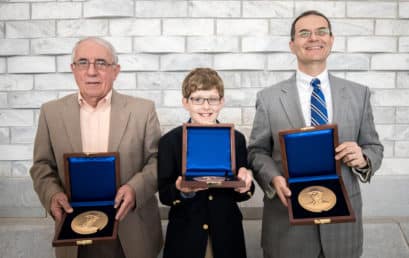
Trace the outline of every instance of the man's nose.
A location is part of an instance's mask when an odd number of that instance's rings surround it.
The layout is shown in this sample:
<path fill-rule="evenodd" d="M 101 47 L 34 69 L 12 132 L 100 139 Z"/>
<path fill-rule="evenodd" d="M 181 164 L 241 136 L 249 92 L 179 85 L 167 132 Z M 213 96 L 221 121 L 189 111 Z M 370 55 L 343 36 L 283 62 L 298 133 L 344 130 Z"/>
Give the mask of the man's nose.
<path fill-rule="evenodd" d="M 87 68 L 87 73 L 90 75 L 95 75 L 97 72 L 96 68 L 95 70 L 95 65 L 94 63 L 90 63 L 88 69 Z"/>
<path fill-rule="evenodd" d="M 318 37 L 315 32 L 312 32 L 309 38 L 311 41 L 316 41 Z"/>

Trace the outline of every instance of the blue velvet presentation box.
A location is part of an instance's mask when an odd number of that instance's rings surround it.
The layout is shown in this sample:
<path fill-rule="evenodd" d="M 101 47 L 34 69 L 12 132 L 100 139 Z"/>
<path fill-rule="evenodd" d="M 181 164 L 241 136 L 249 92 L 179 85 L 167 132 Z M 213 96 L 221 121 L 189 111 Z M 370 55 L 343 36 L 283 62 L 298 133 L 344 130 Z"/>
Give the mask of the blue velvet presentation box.
<path fill-rule="evenodd" d="M 288 199 L 288 208 L 290 224 L 294 225 L 317 224 L 349 222 L 355 221 L 355 216 L 350 203 L 349 197 L 342 179 L 340 161 L 335 161 L 335 149 L 338 145 L 338 130 L 335 124 L 280 131 L 279 135 L 282 159 L 282 164 L 287 182 L 292 194 Z M 322 202 L 315 202 L 312 195 L 305 195 L 314 192 L 309 190 L 318 190 L 322 193 L 323 188 L 331 190 L 332 194 L 325 190 L 326 197 L 322 197 Z M 311 210 L 312 205 L 321 205 L 323 202 L 332 203 L 334 194 L 337 200 L 333 206 L 327 205 L 329 209 L 319 210 Z M 303 203 L 307 199 L 309 203 L 307 209 Z"/>
<path fill-rule="evenodd" d="M 188 123 L 183 123 L 183 130 L 182 165 L 182 172 L 183 178 L 181 187 L 202 188 L 216 187 L 223 188 L 233 188 L 246 186 L 243 180 L 239 180 L 236 176 L 235 139 L 234 124 L 221 124 L 207 125 Z"/>
<path fill-rule="evenodd" d="M 112 240 L 117 238 L 118 226 L 118 222 L 115 218 L 116 210 L 114 207 L 114 201 L 117 190 L 120 184 L 120 172 L 119 153 L 115 152 L 107 153 L 95 153 L 91 154 L 81 153 L 72 153 L 64 154 L 65 180 L 65 189 L 70 203 L 73 208 L 73 213 L 65 214 L 61 222 L 56 227 L 55 236 L 52 242 L 53 246 L 65 246 L 86 245 L 101 241 Z M 86 211 L 97 211 L 105 213 L 108 218 L 108 223 L 103 229 L 91 234 L 80 234 L 73 231 L 71 227 L 71 223 L 76 216 Z"/>

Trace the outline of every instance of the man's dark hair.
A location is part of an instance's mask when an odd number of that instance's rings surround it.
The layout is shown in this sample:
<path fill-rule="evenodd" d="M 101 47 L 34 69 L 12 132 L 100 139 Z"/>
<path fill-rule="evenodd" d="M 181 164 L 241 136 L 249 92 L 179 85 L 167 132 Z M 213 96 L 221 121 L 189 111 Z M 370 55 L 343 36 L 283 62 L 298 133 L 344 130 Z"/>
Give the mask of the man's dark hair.
<path fill-rule="evenodd" d="M 329 30 L 330 32 L 330 36 L 332 36 L 332 31 L 331 24 L 328 18 L 323 14 L 322 13 L 315 10 L 309 10 L 300 14 L 293 22 L 291 26 L 291 41 L 293 41 L 295 36 L 295 25 L 299 19 L 303 18 L 304 17 L 312 15 L 319 16 L 323 18 L 327 21 Z"/>

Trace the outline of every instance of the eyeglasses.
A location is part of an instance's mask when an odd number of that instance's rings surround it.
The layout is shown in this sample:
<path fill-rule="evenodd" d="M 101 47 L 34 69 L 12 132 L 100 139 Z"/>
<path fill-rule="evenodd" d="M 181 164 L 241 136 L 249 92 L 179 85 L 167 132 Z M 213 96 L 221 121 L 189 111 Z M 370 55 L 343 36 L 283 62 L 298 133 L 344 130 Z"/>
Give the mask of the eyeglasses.
<path fill-rule="evenodd" d="M 298 32 L 298 36 L 305 39 L 311 37 L 312 33 L 314 33 L 314 35 L 321 37 L 329 35 L 331 33 L 329 29 L 330 28 L 319 28 L 313 32 L 308 30 L 302 30 Z"/>
<path fill-rule="evenodd" d="M 80 59 L 72 64 L 76 66 L 74 67 L 80 70 L 88 70 L 91 64 L 93 64 L 95 69 L 99 71 L 102 71 L 107 69 L 107 67 L 117 65 L 114 63 L 108 63 L 106 60 L 102 59 L 97 59 L 93 62 L 91 62 L 87 59 Z"/>
<path fill-rule="evenodd" d="M 200 105 L 204 104 L 205 101 L 207 101 L 209 105 L 217 105 L 221 103 L 221 97 L 216 98 L 214 97 L 209 98 L 193 97 L 188 98 L 191 100 L 192 104 L 196 105 Z"/>

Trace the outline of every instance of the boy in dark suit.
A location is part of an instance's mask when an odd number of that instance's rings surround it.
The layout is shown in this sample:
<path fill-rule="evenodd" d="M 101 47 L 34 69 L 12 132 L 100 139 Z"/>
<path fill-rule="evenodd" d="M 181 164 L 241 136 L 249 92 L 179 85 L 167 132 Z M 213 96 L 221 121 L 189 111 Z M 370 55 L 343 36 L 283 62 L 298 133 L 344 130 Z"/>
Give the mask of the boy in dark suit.
<path fill-rule="evenodd" d="M 160 140 L 158 154 L 158 180 L 159 196 L 162 203 L 171 207 L 168 218 L 169 218 L 165 243 L 164 258 L 189 258 L 193 257 L 200 258 L 206 257 L 223 258 L 245 258 L 246 254 L 242 221 L 242 215 L 236 203 L 247 200 L 254 194 L 254 185 L 252 181 L 252 172 L 247 169 L 247 152 L 244 135 L 235 130 L 236 166 L 238 170 L 237 176 L 246 183 L 244 187 L 234 189 L 226 188 L 195 189 L 181 186 L 182 156 L 182 127 L 180 126 L 165 134 Z M 184 80 L 182 88 L 183 96 L 182 102 L 184 107 L 190 114 L 190 123 L 205 124 L 216 124 L 218 115 L 224 104 L 224 88 L 222 80 L 215 70 L 207 68 L 197 68 L 190 72 Z"/>

